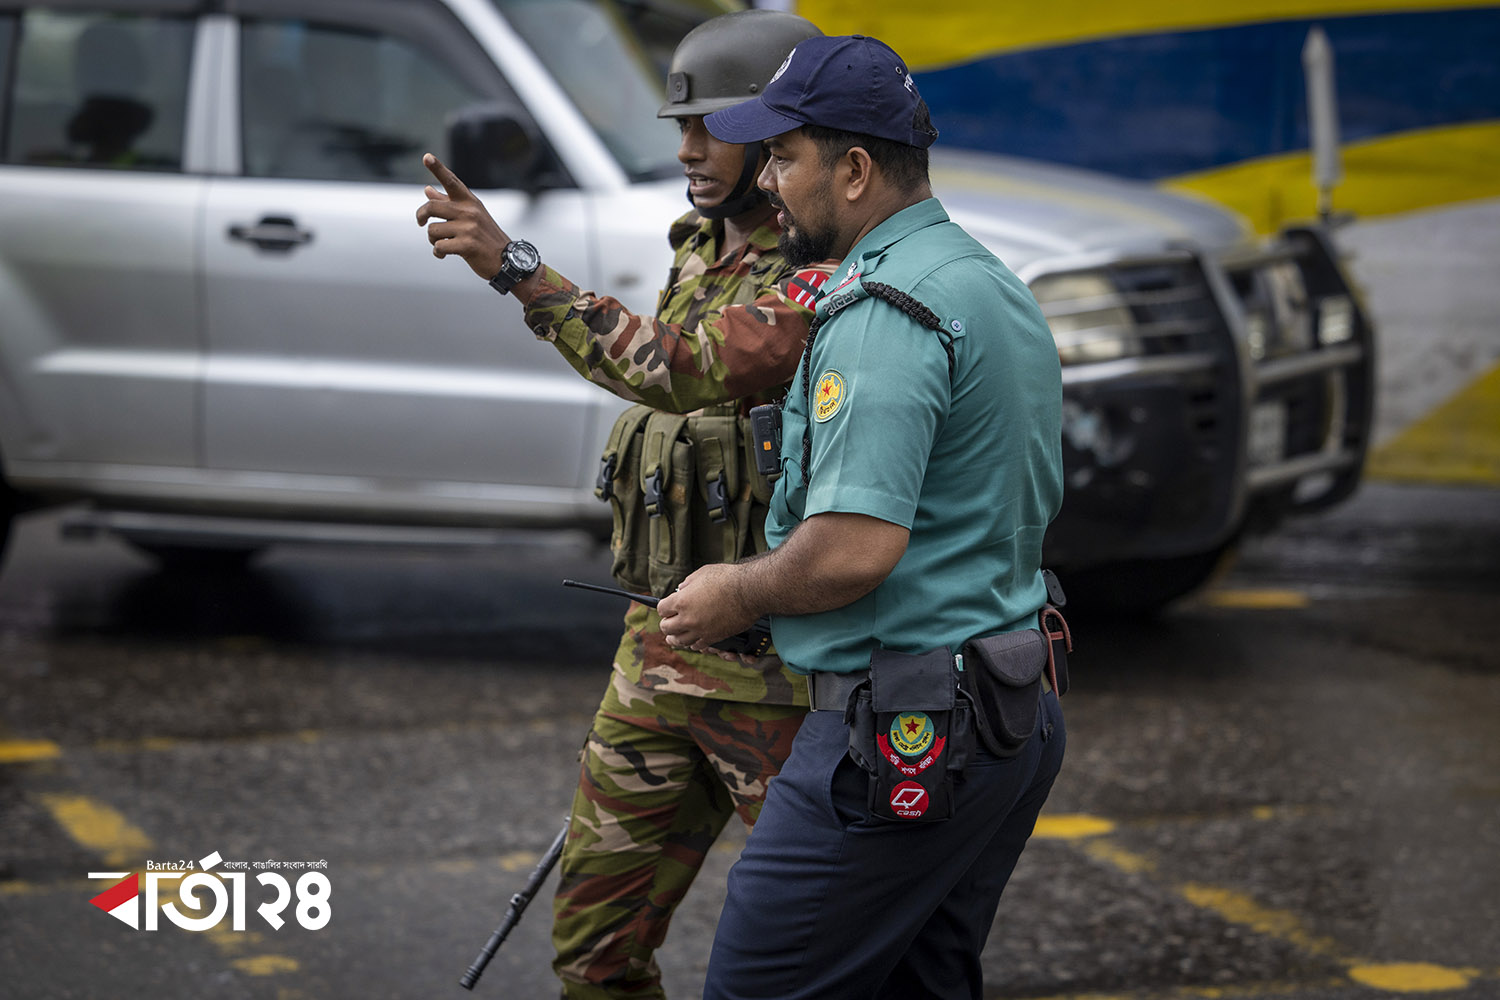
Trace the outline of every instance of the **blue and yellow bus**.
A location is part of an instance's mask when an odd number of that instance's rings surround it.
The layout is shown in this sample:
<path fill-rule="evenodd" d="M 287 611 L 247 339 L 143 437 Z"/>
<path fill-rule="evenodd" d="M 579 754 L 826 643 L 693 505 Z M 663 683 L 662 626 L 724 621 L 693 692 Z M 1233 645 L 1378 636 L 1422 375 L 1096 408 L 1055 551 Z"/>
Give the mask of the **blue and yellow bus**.
<path fill-rule="evenodd" d="M 910 63 L 947 144 L 1087 167 L 1198 192 L 1243 213 L 1262 232 L 1314 214 L 1302 48 L 1312 26 L 1323 27 L 1334 51 L 1345 176 L 1334 197 L 1334 210 L 1370 216 L 1500 195 L 1500 6 L 1449 0 L 1224 0 L 1202 4 L 1145 0 L 1129 3 L 1071 0 L 1026 4 L 973 0 L 898 5 L 867 0 L 801 0 L 796 9 L 832 34 L 863 32 L 890 41 Z"/>

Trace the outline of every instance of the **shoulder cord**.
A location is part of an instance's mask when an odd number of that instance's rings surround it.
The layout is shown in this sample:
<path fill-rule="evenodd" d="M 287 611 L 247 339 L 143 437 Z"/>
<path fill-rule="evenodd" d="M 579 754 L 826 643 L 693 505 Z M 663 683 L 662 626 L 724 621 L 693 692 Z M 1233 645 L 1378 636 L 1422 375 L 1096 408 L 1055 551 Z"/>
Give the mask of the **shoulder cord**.
<path fill-rule="evenodd" d="M 955 358 L 951 338 L 947 336 L 940 318 L 927 306 L 909 294 L 884 283 L 862 280 L 861 286 L 873 296 L 883 300 L 922 326 L 939 333 L 947 356 L 949 380 L 951 384 L 955 365 Z M 815 337 L 829 314 L 817 314 L 810 325 L 802 359 L 802 371 L 807 419 L 803 436 L 802 461 L 802 484 L 808 486 L 811 460 L 812 392 L 810 377 L 811 356 Z"/>

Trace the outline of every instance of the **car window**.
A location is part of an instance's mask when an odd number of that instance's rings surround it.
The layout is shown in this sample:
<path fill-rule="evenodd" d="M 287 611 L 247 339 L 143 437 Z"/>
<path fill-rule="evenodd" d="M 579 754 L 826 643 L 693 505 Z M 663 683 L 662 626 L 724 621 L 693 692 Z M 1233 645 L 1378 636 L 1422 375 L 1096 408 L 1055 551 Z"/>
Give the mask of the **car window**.
<path fill-rule="evenodd" d="M 13 98 L 5 124 L 4 158 L 10 163 L 158 171 L 180 171 L 193 25 L 186 18 L 31 11 L 23 14 L 14 56 Z"/>
<path fill-rule="evenodd" d="M 665 85 L 637 37 L 623 24 L 617 7 L 601 0 L 493 0 L 511 25 L 527 42 L 633 179 L 674 176 L 682 170 L 675 157 L 680 135 L 674 122 L 656 118 L 656 112 L 664 100 Z"/>
<path fill-rule="evenodd" d="M 481 89 L 407 40 L 387 35 L 295 21 L 246 21 L 241 33 L 243 171 L 254 177 L 426 183 L 430 178 L 419 159 L 424 151 L 446 149 L 445 123 L 456 110 L 497 100 L 493 82 Z"/>
<path fill-rule="evenodd" d="M 6 123 L 9 117 L 10 97 L 10 71 L 15 22 L 15 18 L 0 11 L 0 162 L 3 162 Z"/>

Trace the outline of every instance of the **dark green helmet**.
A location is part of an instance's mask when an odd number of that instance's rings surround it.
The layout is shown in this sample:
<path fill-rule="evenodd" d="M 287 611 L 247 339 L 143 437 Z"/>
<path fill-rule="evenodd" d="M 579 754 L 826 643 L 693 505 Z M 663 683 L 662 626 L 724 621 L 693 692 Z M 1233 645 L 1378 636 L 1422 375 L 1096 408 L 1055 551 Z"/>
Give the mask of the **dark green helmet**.
<path fill-rule="evenodd" d="M 667 80 L 667 102 L 658 111 L 659 119 L 706 115 L 756 97 L 780 67 L 793 48 L 803 40 L 823 34 L 812 22 L 795 15 L 774 10 L 752 9 L 725 14 L 702 23 L 684 36 L 674 52 Z"/>

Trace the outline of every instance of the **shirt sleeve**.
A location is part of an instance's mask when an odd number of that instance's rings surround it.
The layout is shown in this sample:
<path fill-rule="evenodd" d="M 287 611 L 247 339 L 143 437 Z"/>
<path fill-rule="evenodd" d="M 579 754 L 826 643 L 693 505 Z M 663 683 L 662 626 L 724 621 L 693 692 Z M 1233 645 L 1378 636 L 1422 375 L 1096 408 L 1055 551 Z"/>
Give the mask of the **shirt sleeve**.
<path fill-rule="evenodd" d="M 921 326 L 882 302 L 867 300 L 847 309 L 824 327 L 814 344 L 808 424 L 811 440 L 811 463 L 804 518 L 827 512 L 861 513 L 911 529 L 933 447 L 946 420 L 951 400 L 947 355 L 939 334 Z"/>
<path fill-rule="evenodd" d="M 549 340 L 579 374 L 622 398 L 672 412 L 684 412 L 739 399 L 788 383 L 799 360 L 812 314 L 805 276 L 809 270 L 827 276 L 832 263 L 798 270 L 786 267 L 769 274 L 754 301 L 706 311 L 694 326 L 661 322 L 656 317 L 629 312 L 617 299 L 585 291 L 551 268 L 544 267 L 539 288 L 526 306 L 525 322 L 540 339 Z"/>

